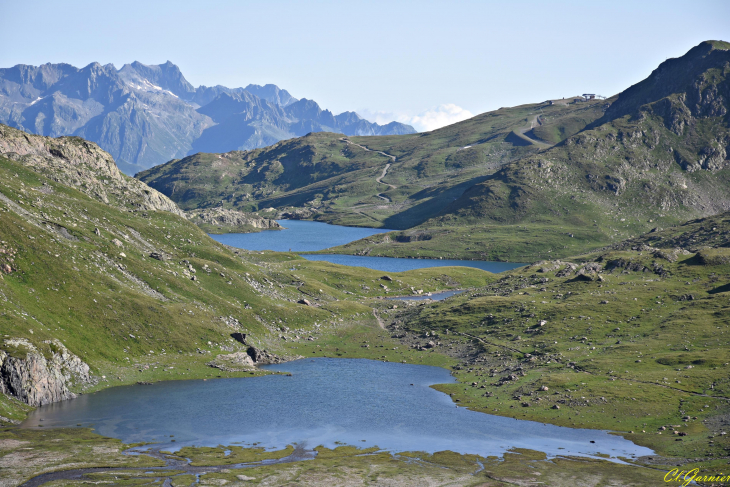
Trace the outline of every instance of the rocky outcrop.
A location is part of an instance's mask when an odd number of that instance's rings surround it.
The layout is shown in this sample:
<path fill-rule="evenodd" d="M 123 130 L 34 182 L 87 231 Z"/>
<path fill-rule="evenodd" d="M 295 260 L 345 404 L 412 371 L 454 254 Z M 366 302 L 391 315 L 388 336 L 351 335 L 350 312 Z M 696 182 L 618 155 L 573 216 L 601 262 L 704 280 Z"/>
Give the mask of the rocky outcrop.
<path fill-rule="evenodd" d="M 13 160 L 27 166 L 51 179 L 76 189 L 104 203 L 127 209 L 168 211 L 184 217 L 184 214 L 174 202 L 156 190 L 137 180 L 124 175 L 118 168 L 111 155 L 101 149 L 98 145 L 77 137 L 65 137 L 53 138 L 29 134 L 0 124 L 0 156 Z"/>
<path fill-rule="evenodd" d="M 238 229 L 244 229 L 251 227 L 264 230 L 281 229 L 282 227 L 274 220 L 258 216 L 254 214 L 223 208 L 215 208 L 211 209 L 200 209 L 187 212 L 188 218 L 196 224 L 206 224 L 218 227 L 222 227 Z"/>
<path fill-rule="evenodd" d="M 271 353 L 263 349 L 260 349 L 254 346 L 249 346 L 245 352 L 241 351 L 228 354 L 220 354 L 212 361 L 207 364 L 208 366 L 231 372 L 246 370 L 253 370 L 256 366 L 261 365 L 282 363 L 292 359 L 284 358 Z M 245 342 L 245 335 L 238 333 L 236 335 L 241 335 Z"/>
<path fill-rule="evenodd" d="M 218 355 L 215 359 L 207 364 L 208 366 L 220 369 L 221 370 L 232 372 L 244 370 L 252 370 L 255 365 L 253 360 L 249 354 L 245 352 L 234 352 L 236 353 Z"/>
<path fill-rule="evenodd" d="M 4 350 L 0 350 L 0 392 L 12 396 L 32 406 L 40 406 L 77 397 L 67 388 L 73 382 L 91 382 L 90 374 L 88 365 L 70 351 L 58 340 L 43 342 L 48 346 L 49 352 L 45 355 L 29 341 L 24 339 L 9 339 L 4 341 Z"/>
<path fill-rule="evenodd" d="M 286 359 L 278 356 L 267 351 L 253 346 L 251 346 L 247 349 L 247 353 L 252 360 L 254 364 L 258 365 L 271 364 L 281 363 L 286 361 Z"/>
<path fill-rule="evenodd" d="M 286 211 L 282 212 L 280 216 L 283 219 L 302 220 L 311 218 L 318 213 L 315 209 L 307 208 L 291 208 Z"/>

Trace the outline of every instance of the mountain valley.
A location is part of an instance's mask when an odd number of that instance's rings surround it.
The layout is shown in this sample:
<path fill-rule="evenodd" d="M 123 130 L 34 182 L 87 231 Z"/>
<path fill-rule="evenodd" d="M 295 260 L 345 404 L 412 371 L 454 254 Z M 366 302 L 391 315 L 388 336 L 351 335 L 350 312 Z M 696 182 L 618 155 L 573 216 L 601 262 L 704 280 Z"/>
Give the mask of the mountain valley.
<path fill-rule="evenodd" d="M 709 40 L 660 65 L 648 78 L 608 99 L 573 97 L 496 110 L 431 132 L 410 134 L 408 126 L 370 126 L 353 114 L 334 115 L 271 85 L 239 89 L 191 87 L 173 65 L 88 66 L 48 65 L 0 71 L 0 115 L 16 126 L 0 125 L 0 485 L 79 485 L 90 482 L 118 485 L 537 485 L 658 485 L 673 468 L 721 474 L 730 460 L 730 107 L 730 43 Z M 442 452 L 394 452 L 351 445 L 292 445 L 275 451 L 264 444 L 181 445 L 176 451 L 160 451 L 102 436 L 89 428 L 60 429 L 21 422 L 41 408 L 119 385 L 131 394 L 157 382 L 202 379 L 258 380 L 277 373 L 260 367 L 308 357 L 357 358 L 446 368 L 455 382 L 433 385 L 450 407 L 538 423 L 606 431 L 654 452 L 629 458 L 606 455 L 549 457 L 538 449 L 512 448 L 498 457 Z M 282 217 L 393 230 L 322 252 L 360 255 L 512 261 L 526 265 L 497 275 L 468 267 L 431 267 L 396 273 L 308 260 L 296 253 L 237 249 L 217 243 L 208 233 L 273 230 L 288 238 L 275 220 Z M 464 292 L 446 299 L 402 300 L 447 290 Z M 422 429 L 427 433 L 440 418 L 423 415 Z M 247 425 L 245 409 L 236 420 Z"/>

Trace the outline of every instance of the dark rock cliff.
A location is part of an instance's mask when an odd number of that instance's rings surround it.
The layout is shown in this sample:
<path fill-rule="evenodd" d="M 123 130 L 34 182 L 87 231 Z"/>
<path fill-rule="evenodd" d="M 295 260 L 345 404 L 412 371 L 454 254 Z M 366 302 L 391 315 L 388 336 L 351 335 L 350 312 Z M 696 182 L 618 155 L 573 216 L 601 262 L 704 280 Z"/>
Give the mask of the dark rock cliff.
<path fill-rule="evenodd" d="M 5 350 L 0 349 L 0 392 L 14 397 L 32 406 L 40 406 L 77 397 L 69 388 L 71 384 L 77 382 L 91 382 L 89 366 L 78 357 L 72 353 L 58 340 L 53 340 L 45 343 L 50 346 L 51 352 L 46 356 L 35 346 L 26 339 L 7 339 L 4 344 Z"/>

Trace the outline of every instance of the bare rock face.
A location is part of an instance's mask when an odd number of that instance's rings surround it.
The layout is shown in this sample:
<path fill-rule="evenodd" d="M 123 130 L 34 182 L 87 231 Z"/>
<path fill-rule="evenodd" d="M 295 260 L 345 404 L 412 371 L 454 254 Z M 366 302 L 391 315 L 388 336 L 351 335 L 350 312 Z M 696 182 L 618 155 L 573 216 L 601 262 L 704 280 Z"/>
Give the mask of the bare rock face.
<path fill-rule="evenodd" d="M 238 352 L 218 355 L 215 360 L 211 361 L 207 365 L 212 367 L 231 372 L 245 370 L 253 370 L 255 365 L 253 359 L 247 352 Z"/>
<path fill-rule="evenodd" d="M 68 386 L 72 381 L 91 382 L 88 365 L 70 351 L 58 340 L 44 342 L 50 346 L 50 358 L 41 353 L 37 347 L 27 340 L 22 339 L 9 339 L 4 342 L 5 350 L 0 350 L 0 392 L 14 397 L 32 406 L 39 406 L 69 399 L 77 396 L 68 390 Z M 9 353 L 6 350 L 15 351 Z"/>
<path fill-rule="evenodd" d="M 291 208 L 290 210 L 285 212 L 281 213 L 281 218 L 285 219 L 300 220 L 311 218 L 318 213 L 314 210 L 309 208 Z"/>
<path fill-rule="evenodd" d="M 211 225 L 227 227 L 253 227 L 259 229 L 281 229 L 282 227 L 274 220 L 262 217 L 249 213 L 223 208 L 214 208 L 212 209 L 203 209 L 188 211 L 187 215 L 190 220 L 196 223 L 205 223 Z"/>
<path fill-rule="evenodd" d="M 101 149 L 98 145 L 77 137 L 62 137 L 56 138 L 34 135 L 0 124 L 0 155 L 29 167 L 53 180 L 75 188 L 93 198 L 118 207 L 171 212 L 184 217 L 184 213 L 167 197 L 138 180 L 124 175 L 118 168 L 111 155 Z"/>

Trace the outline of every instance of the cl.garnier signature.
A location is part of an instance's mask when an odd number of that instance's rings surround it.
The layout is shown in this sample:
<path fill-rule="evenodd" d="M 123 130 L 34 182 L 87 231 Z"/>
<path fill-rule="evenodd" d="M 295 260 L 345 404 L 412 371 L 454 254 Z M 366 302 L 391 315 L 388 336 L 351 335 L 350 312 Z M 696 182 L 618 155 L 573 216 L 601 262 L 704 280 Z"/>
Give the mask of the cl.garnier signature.
<path fill-rule="evenodd" d="M 668 483 L 672 482 L 676 482 L 682 485 L 683 487 L 694 481 L 695 482 L 730 482 L 730 474 L 718 473 L 720 474 L 703 475 L 700 473 L 700 469 L 696 468 L 688 471 L 680 470 L 675 468 L 667 473 L 664 477 L 664 481 Z"/>

